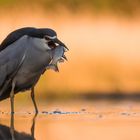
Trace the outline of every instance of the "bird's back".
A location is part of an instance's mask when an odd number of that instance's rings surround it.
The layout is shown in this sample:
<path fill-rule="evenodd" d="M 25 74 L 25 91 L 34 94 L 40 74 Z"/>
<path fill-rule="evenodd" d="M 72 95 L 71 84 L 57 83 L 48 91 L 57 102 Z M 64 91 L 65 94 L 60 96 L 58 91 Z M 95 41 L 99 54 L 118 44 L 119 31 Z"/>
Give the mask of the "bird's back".
<path fill-rule="evenodd" d="M 28 35 L 34 32 L 35 32 L 36 28 L 30 27 L 24 27 L 26 28 L 21 28 L 14 31 L 9 34 L 2 42 L 0 46 L 0 51 L 4 50 L 4 49 L 19 39 L 25 35 Z"/>

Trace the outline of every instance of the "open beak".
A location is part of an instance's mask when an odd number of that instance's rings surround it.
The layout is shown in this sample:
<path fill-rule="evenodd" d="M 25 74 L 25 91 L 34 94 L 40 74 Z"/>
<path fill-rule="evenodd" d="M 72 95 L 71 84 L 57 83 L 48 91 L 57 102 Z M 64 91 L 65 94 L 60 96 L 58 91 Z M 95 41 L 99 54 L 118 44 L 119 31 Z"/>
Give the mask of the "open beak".
<path fill-rule="evenodd" d="M 57 44 L 63 46 L 67 52 L 69 50 L 63 42 L 61 42 L 58 38 L 54 38 L 56 39 L 53 39 L 53 41 L 57 46 Z"/>

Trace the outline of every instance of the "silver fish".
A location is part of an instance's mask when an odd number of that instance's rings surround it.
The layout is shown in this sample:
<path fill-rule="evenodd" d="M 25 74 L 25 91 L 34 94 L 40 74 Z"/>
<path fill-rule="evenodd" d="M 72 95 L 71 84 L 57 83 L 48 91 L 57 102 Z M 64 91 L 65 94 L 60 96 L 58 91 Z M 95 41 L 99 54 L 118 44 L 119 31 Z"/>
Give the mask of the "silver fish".
<path fill-rule="evenodd" d="M 65 50 L 63 46 L 58 45 L 56 48 L 51 51 L 51 54 L 52 60 L 49 65 L 49 67 L 48 65 L 46 69 L 53 69 L 53 70 L 58 72 L 59 70 L 57 65 L 59 61 L 60 64 L 60 62 L 64 62 L 64 59 L 67 60 L 66 56 L 64 54 Z"/>

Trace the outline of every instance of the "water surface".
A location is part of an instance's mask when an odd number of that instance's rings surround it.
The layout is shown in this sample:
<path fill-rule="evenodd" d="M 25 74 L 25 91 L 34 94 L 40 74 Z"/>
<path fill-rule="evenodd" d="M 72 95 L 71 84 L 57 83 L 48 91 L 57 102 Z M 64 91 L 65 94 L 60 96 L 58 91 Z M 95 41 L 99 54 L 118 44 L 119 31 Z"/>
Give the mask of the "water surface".
<path fill-rule="evenodd" d="M 36 118 L 34 116 L 33 106 L 28 104 L 23 106 L 23 104 L 18 105 L 15 110 L 14 119 L 14 124 L 15 134 L 16 140 L 75 140 L 117 140 L 139 140 L 140 136 L 139 130 L 140 128 L 140 104 L 137 102 L 106 102 L 100 101 L 102 102 L 93 101 L 87 102 L 89 101 L 71 101 L 67 102 L 60 102 L 44 103 L 40 103 L 39 108 L 40 111 Z M 6 140 L 11 139 L 10 130 L 10 121 L 11 115 L 9 110 L 8 101 L 1 104 L 1 108 L 0 117 L 1 115 L 0 124 L 0 140 Z"/>

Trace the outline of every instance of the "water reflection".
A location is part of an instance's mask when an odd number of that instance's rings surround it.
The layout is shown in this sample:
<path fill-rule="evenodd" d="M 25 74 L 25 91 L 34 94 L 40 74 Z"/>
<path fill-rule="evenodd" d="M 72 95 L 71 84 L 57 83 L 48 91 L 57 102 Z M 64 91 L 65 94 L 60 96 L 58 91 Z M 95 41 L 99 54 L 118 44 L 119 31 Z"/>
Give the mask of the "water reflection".
<path fill-rule="evenodd" d="M 10 123 L 11 123 L 10 127 L 0 124 L 0 140 L 35 140 L 34 133 L 35 129 L 35 125 L 37 114 L 35 114 L 32 120 L 31 133 L 32 134 L 28 134 L 23 132 L 19 132 L 15 130 L 14 125 L 14 114 L 11 114 L 11 119 Z"/>

